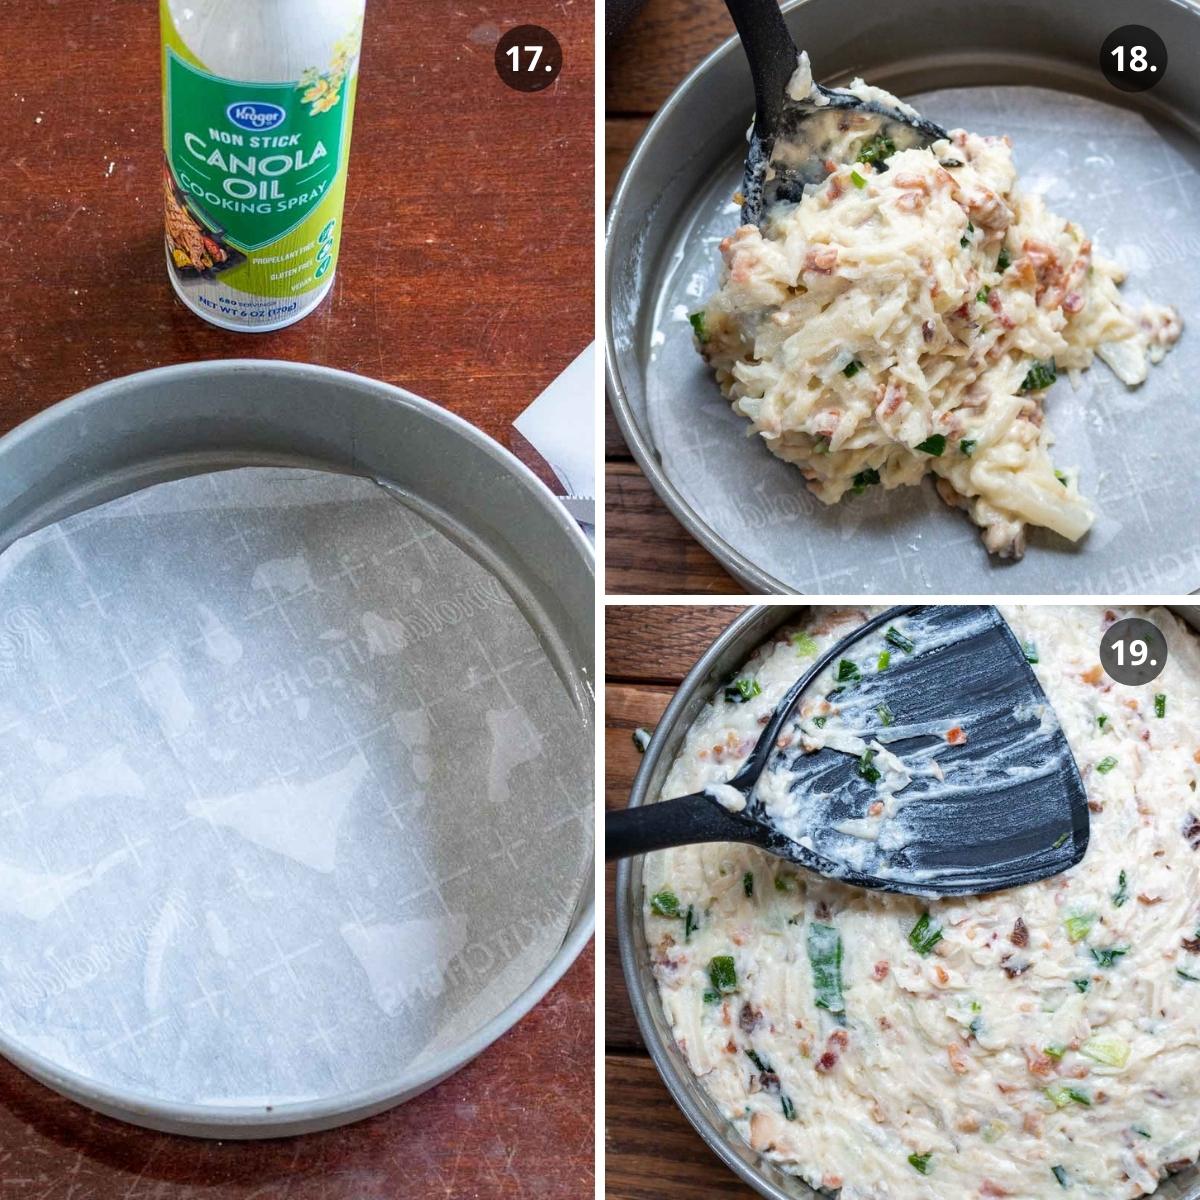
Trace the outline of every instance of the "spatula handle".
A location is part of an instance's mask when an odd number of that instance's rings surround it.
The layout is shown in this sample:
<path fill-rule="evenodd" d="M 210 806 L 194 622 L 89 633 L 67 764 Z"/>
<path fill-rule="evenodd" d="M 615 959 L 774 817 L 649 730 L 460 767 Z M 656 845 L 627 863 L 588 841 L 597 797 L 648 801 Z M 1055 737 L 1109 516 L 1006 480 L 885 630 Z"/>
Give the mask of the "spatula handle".
<path fill-rule="evenodd" d="M 725 0 L 746 54 L 752 74 L 756 100 L 756 127 L 760 138 L 767 140 L 774 136 L 787 85 L 797 67 L 798 51 L 785 22 L 777 0 Z"/>
<path fill-rule="evenodd" d="M 708 841 L 753 841 L 753 825 L 722 807 L 719 803 L 701 793 L 606 814 L 606 859 L 610 861 L 656 850 Z"/>

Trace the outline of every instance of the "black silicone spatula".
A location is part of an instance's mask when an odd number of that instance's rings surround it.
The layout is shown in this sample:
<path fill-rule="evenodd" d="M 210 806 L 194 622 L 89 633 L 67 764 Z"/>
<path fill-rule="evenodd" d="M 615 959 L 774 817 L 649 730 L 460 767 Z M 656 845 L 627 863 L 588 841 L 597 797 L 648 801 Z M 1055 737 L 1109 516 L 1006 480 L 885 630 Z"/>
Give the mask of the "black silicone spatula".
<path fill-rule="evenodd" d="M 918 894 L 978 894 L 1009 888 L 1060 873 L 1082 860 L 1089 840 L 1087 797 L 1072 752 L 1029 662 L 1032 650 L 1021 645 L 1000 613 L 991 606 L 907 606 L 879 614 L 815 661 L 777 705 L 745 764 L 725 786 L 724 799 L 746 804 L 735 812 L 710 791 L 608 814 L 606 836 L 609 859 L 703 841 L 747 842 L 823 875 L 862 887 Z M 843 746 L 849 737 L 880 748 L 879 757 L 828 747 L 811 749 L 815 726 L 805 712 L 826 712 L 820 728 Z M 893 755 L 911 776 L 893 794 L 879 769 Z M 780 797 L 804 817 L 802 840 L 793 840 L 798 827 L 780 818 Z M 872 815 L 886 798 L 895 810 L 883 818 Z"/>
<path fill-rule="evenodd" d="M 799 54 L 776 0 L 725 0 L 751 67 L 756 99 L 756 115 L 748 149 L 744 181 L 742 219 L 747 224 L 761 224 L 770 208 L 778 202 L 799 202 L 805 184 L 819 184 L 829 175 L 829 146 L 849 128 L 862 133 L 862 144 L 871 146 L 878 163 L 884 162 L 883 155 L 910 148 L 924 147 L 948 135 L 939 125 L 878 101 L 864 99 L 844 90 L 816 86 L 814 95 L 794 98 L 787 88 L 798 66 Z"/>

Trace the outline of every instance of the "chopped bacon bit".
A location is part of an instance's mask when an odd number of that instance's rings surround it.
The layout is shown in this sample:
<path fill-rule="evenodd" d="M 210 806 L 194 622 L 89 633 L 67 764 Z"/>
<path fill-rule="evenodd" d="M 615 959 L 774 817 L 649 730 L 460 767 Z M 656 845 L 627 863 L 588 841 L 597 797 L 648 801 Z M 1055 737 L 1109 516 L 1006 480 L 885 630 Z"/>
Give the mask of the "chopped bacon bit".
<path fill-rule="evenodd" d="M 873 816 L 880 816 L 884 811 L 884 804 L 878 801 L 871 804 L 868 809 L 868 815 Z"/>
<path fill-rule="evenodd" d="M 830 276 L 838 264 L 838 248 L 829 246 L 821 246 L 819 247 L 810 247 L 807 252 L 804 265 L 804 270 Z"/>
<path fill-rule="evenodd" d="M 739 1026 L 745 1033 L 750 1033 L 761 1024 L 763 1015 L 761 1011 L 755 1009 L 747 1002 L 742 1005 L 739 1016 Z"/>
<path fill-rule="evenodd" d="M 988 1197 L 1006 1197 L 1010 1195 L 1008 1191 L 999 1185 L 988 1179 L 984 1179 L 981 1183 L 980 1188 L 980 1195 Z"/>
<path fill-rule="evenodd" d="M 1043 1131 L 1043 1119 L 1040 1113 L 1032 1112 L 1026 1112 L 1023 1118 L 1022 1127 L 1024 1132 L 1036 1137 L 1040 1137 Z"/>
<path fill-rule="evenodd" d="M 1069 314 L 1074 314 L 1080 312 L 1084 306 L 1084 301 L 1082 295 L 1078 292 L 1072 291 L 1067 294 L 1063 301 L 1062 307 L 1064 311 Z"/>
<path fill-rule="evenodd" d="M 1014 956 L 1012 955 L 1007 955 L 1000 960 L 1007 978 L 1013 979 L 1026 972 L 1032 964 L 1029 961 L 1021 959 L 1009 965 Z"/>
<path fill-rule="evenodd" d="M 967 735 L 961 726 L 955 726 L 946 732 L 945 738 L 949 745 L 958 745 L 965 744 L 967 740 Z"/>
<path fill-rule="evenodd" d="M 878 1023 L 881 1029 L 890 1031 L 893 1027 L 893 1024 L 885 1014 L 878 1017 Z"/>
<path fill-rule="evenodd" d="M 835 1067 L 839 1059 L 840 1052 L 848 1045 L 850 1035 L 844 1030 L 838 1029 L 829 1035 L 825 1051 L 815 1065 L 817 1072 L 827 1073 Z"/>
<path fill-rule="evenodd" d="M 890 970 L 890 963 L 885 960 L 881 960 L 875 963 L 873 970 L 873 976 L 876 981 L 881 981 L 887 978 Z"/>
<path fill-rule="evenodd" d="M 1200 953 L 1200 937 L 1195 938 L 1185 938 L 1181 940 L 1182 948 L 1191 953 Z"/>
<path fill-rule="evenodd" d="M 1018 917 L 1015 922 L 1010 938 L 1011 943 L 1019 947 L 1025 947 L 1029 945 L 1029 932 L 1022 918 Z"/>
<path fill-rule="evenodd" d="M 970 1062 L 959 1043 L 951 1043 L 947 1048 L 947 1053 L 952 1070 L 957 1074 L 967 1074 L 970 1069 Z"/>
<path fill-rule="evenodd" d="M 1182 833 L 1192 850 L 1200 850 L 1200 819 L 1193 814 L 1189 814 L 1189 822 Z"/>
<path fill-rule="evenodd" d="M 1094 686 L 1100 683 L 1103 677 L 1103 667 L 1099 664 L 1097 664 L 1081 674 L 1081 679 L 1085 682 Z"/>
<path fill-rule="evenodd" d="M 889 383 L 886 388 L 881 401 L 875 411 L 875 415 L 879 418 L 890 416 L 895 413 L 906 398 L 907 390 L 903 384 Z"/>
<path fill-rule="evenodd" d="M 1055 1065 L 1053 1060 L 1047 1055 L 1035 1048 L 1027 1047 L 1025 1053 L 1029 1072 L 1037 1077 L 1046 1078 L 1054 1073 Z"/>
<path fill-rule="evenodd" d="M 1164 897 L 1152 897 L 1143 893 L 1138 893 L 1137 898 L 1138 902 L 1144 905 L 1151 906 L 1162 902 Z"/>

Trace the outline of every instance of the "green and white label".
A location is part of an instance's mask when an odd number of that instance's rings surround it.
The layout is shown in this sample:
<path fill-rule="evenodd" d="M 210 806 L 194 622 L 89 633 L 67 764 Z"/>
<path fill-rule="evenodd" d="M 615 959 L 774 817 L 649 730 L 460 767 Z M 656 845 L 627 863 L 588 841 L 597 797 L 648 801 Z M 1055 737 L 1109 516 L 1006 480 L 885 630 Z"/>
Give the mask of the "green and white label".
<path fill-rule="evenodd" d="M 321 112 L 301 102 L 301 91 L 296 84 L 249 84 L 212 76 L 193 67 L 168 48 L 168 154 L 175 177 L 195 210 L 210 226 L 220 228 L 228 241 L 246 251 L 264 248 L 294 230 L 329 193 L 338 177 L 346 107 L 342 103 Z"/>
<path fill-rule="evenodd" d="M 163 41 L 164 202 L 168 271 L 183 303 L 213 322 L 231 329 L 274 329 L 298 319 L 315 306 L 331 285 L 340 241 L 361 34 L 362 4 L 349 0 L 342 6 L 343 28 L 309 27 L 305 50 L 282 28 L 264 43 L 261 26 L 248 21 L 245 31 L 221 29 L 219 72 L 201 58 L 176 27 L 168 0 L 160 0 Z M 242 46 L 267 80 L 235 78 Z"/>

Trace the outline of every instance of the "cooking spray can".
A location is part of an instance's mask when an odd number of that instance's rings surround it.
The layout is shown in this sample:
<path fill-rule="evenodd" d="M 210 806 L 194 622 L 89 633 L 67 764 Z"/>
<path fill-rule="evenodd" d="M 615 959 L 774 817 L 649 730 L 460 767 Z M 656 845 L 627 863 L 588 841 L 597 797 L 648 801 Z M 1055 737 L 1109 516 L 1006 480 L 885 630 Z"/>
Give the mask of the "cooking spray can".
<path fill-rule="evenodd" d="M 168 274 L 178 296 L 194 313 L 223 328 L 246 331 L 272 331 L 301 319 L 318 305 L 332 286 L 340 241 L 365 0 L 160 0 L 164 145 L 163 179 Z"/>

